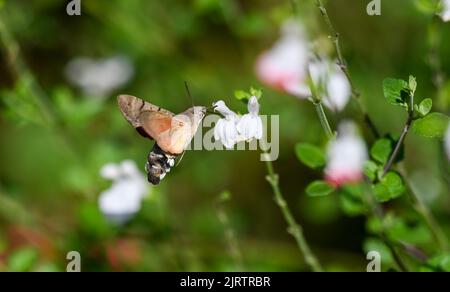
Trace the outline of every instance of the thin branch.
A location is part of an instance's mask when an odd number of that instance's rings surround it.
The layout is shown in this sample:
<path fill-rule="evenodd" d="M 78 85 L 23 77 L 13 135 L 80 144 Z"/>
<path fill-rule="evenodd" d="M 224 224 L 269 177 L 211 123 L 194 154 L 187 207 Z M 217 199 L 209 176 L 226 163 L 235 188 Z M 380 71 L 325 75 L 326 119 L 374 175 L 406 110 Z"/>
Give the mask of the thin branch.
<path fill-rule="evenodd" d="M 398 253 L 394 246 L 389 239 L 386 233 L 386 228 L 384 218 L 384 212 L 380 205 L 375 201 L 372 193 L 372 189 L 366 184 L 364 184 L 366 191 L 363 192 L 364 196 L 363 195 L 363 200 L 368 207 L 371 211 L 371 213 L 381 221 L 381 227 L 382 229 L 380 233 L 380 239 L 384 242 L 391 252 L 394 260 L 400 270 L 404 272 L 408 272 L 408 269 L 406 265 L 403 261 L 401 257 Z"/>
<path fill-rule="evenodd" d="M 313 102 L 314 105 L 321 124 L 329 140 L 333 139 L 335 135 L 334 134 L 329 123 L 323 108 L 323 106 L 321 102 Z"/>
<path fill-rule="evenodd" d="M 326 134 L 329 141 L 335 137 L 333 130 L 332 130 L 329 122 L 325 112 L 323 108 L 322 99 L 317 90 L 316 86 L 313 81 L 309 72 L 308 70 L 308 84 L 310 89 L 311 95 L 310 100 L 314 105 L 317 114 L 322 127 Z"/>
<path fill-rule="evenodd" d="M 438 243 L 441 249 L 445 251 L 448 250 L 448 242 L 444 232 L 443 232 L 438 223 L 431 212 L 426 205 L 422 200 L 414 191 L 409 185 L 407 178 L 404 170 L 402 175 L 404 176 L 405 184 L 414 202 L 414 207 L 422 216 L 426 222 Z M 403 144 L 408 133 L 414 118 L 413 100 L 413 96 L 410 96 L 410 102 L 408 116 L 407 120 L 404 127 L 401 135 L 395 146 L 394 150 L 391 155 L 388 161 L 384 167 L 382 177 L 384 177 L 389 171 L 393 165 Z"/>
<path fill-rule="evenodd" d="M 411 126 L 413 119 L 413 118 L 412 114 L 409 114 L 406 122 L 403 128 L 402 133 L 399 139 L 396 144 L 394 149 L 388 161 L 385 165 L 383 169 L 382 177 L 384 177 L 388 172 L 391 168 L 397 157 L 402 146 Z"/>
<path fill-rule="evenodd" d="M 339 38 L 339 34 L 336 30 L 328 14 L 326 9 L 321 0 L 315 0 L 317 6 L 328 28 L 330 34 L 330 38 L 334 46 L 338 60 L 337 64 L 345 75 L 351 87 L 352 97 L 356 100 L 361 111 L 363 115 L 363 119 L 376 138 L 380 137 L 379 131 L 378 131 L 370 117 L 364 105 L 361 100 L 361 94 L 357 90 L 354 84 L 354 82 L 350 74 L 344 57 L 342 51 L 340 44 Z"/>
<path fill-rule="evenodd" d="M 288 225 L 288 232 L 295 238 L 297 245 L 299 249 L 302 253 L 305 259 L 306 264 L 310 267 L 312 271 L 317 272 L 323 271 L 321 266 L 316 257 L 311 250 L 304 236 L 303 231 L 301 225 L 297 223 L 291 211 L 286 202 L 279 186 L 279 180 L 278 176 L 274 171 L 272 163 L 270 159 L 266 159 L 266 165 L 268 174 L 266 178 L 272 188 L 275 197 L 275 201 L 282 213 L 285 220 Z"/>
<path fill-rule="evenodd" d="M 405 170 L 401 168 L 401 173 L 405 180 L 405 184 L 408 192 L 413 201 L 416 211 L 421 214 L 431 231 L 441 250 L 444 251 L 448 251 L 449 247 L 448 240 L 444 232 L 440 226 L 438 222 L 430 210 L 420 196 L 414 190 L 409 183 Z"/>
<path fill-rule="evenodd" d="M 217 209 L 217 214 L 218 218 L 222 225 L 224 229 L 226 242 L 227 242 L 228 248 L 230 255 L 233 260 L 238 271 L 243 271 L 243 266 L 242 253 L 241 253 L 236 235 L 230 223 L 229 218 L 222 204 L 222 202 L 218 202 L 216 207 Z"/>

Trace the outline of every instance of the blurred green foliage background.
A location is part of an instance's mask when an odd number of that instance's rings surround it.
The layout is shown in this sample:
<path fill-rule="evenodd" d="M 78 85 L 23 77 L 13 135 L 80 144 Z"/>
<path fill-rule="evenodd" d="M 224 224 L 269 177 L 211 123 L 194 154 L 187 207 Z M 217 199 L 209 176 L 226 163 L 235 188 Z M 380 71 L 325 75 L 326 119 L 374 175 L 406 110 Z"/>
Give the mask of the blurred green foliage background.
<path fill-rule="evenodd" d="M 323 176 L 320 172 L 309 170 L 296 159 L 293 146 L 298 142 L 326 143 L 311 103 L 263 87 L 254 76 L 255 59 L 279 37 L 279 25 L 293 13 L 291 1 L 260 0 L 188 0 L 146 1 L 96 0 L 82 1 L 82 16 L 66 15 L 66 1 L 48 0 L 2 0 L 0 4 L 0 20 L 11 39 L 3 37 L 0 67 L 0 271 L 65 271 L 67 251 L 75 250 L 82 254 L 82 271 L 222 271 L 245 270 L 270 271 L 307 271 L 302 257 L 291 238 L 265 178 L 265 167 L 257 151 L 189 151 L 181 162 L 159 186 L 151 188 L 152 196 L 146 199 L 139 214 L 124 226 L 116 226 L 107 222 L 98 209 L 97 197 L 111 185 L 98 172 L 105 163 L 132 159 L 142 167 L 153 142 L 140 138 L 119 112 L 115 96 L 120 93 L 133 94 L 177 113 L 191 106 L 183 85 L 188 80 L 195 104 L 208 105 L 219 99 L 225 99 L 230 106 L 245 112 L 245 107 L 232 97 L 234 90 L 255 86 L 263 88 L 262 113 L 280 115 L 280 157 L 275 163 L 282 189 L 311 246 L 327 270 L 364 271 L 367 263 L 364 250 L 381 243 L 372 236 L 370 225 L 364 216 L 350 216 L 337 195 L 311 199 L 304 194 L 305 185 Z M 351 73 L 373 120 L 382 132 L 400 133 L 406 114 L 400 109 L 388 106 L 384 99 L 381 84 L 385 77 L 407 78 L 409 74 L 416 75 L 419 84 L 417 96 L 434 98 L 435 109 L 448 114 L 450 102 L 450 82 L 438 93 L 433 83 L 432 68 L 429 63 L 432 16 L 423 8 L 422 1 L 400 0 L 382 0 L 382 15 L 370 17 L 366 13 L 367 0 L 331 0 L 326 5 L 338 31 Z M 442 142 L 411 135 L 407 137 L 405 166 L 418 189 L 446 232 L 450 236 L 450 199 L 443 171 Z M 67 81 L 63 69 L 71 59 L 80 56 L 102 58 L 118 54 L 129 57 L 134 67 L 134 76 L 127 85 L 102 99 L 86 95 Z M 408 203 L 408 197 L 404 196 L 384 206 L 388 210 L 393 210 L 404 219 L 394 223 L 393 235 L 428 252 L 433 240 Z M 299 1 L 299 10 L 312 38 L 326 51 L 333 52 L 326 28 L 313 1 Z M 440 43 L 435 54 L 440 56 L 442 72 L 450 71 L 450 24 L 439 26 Z M 344 118 L 363 119 L 353 101 L 342 114 L 329 114 L 333 127 Z M 226 228 L 234 230 L 243 263 L 228 248 Z M 231 200 L 218 204 L 218 197 L 225 189 L 231 193 Z M 8 47 L 14 51 L 14 43 L 20 47 L 20 56 L 8 54 Z M 220 212 L 225 212 L 229 220 L 227 227 L 219 219 Z M 368 142 L 374 142 L 369 132 L 363 130 Z"/>

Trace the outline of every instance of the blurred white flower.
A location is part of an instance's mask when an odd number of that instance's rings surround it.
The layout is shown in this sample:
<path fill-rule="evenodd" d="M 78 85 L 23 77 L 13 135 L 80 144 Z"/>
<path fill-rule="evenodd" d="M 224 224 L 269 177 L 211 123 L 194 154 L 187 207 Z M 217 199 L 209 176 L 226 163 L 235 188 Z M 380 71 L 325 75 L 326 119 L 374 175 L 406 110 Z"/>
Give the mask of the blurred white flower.
<path fill-rule="evenodd" d="M 122 224 L 131 218 L 136 213 L 140 210 L 142 200 L 149 190 L 148 184 L 145 177 L 138 169 L 134 161 L 126 160 L 118 164 L 108 163 L 101 168 L 100 173 L 103 178 L 110 180 L 113 182 L 111 187 L 100 194 L 98 203 L 101 212 L 111 221 L 118 224 Z"/>
<path fill-rule="evenodd" d="M 449 160 L 450 160 L 450 123 L 449 125 L 446 132 L 444 140 L 445 149 Z"/>
<path fill-rule="evenodd" d="M 355 124 L 347 121 L 347 122 L 340 123 L 338 137 L 330 142 L 327 149 L 327 164 L 325 170 L 325 177 L 327 182 L 337 187 L 343 184 L 359 182 L 363 177 L 363 170 L 364 164 L 368 158 L 367 149 L 363 139 L 358 136 Z"/>
<path fill-rule="evenodd" d="M 302 28 L 297 21 L 290 19 L 285 22 L 282 27 L 282 36 L 271 49 L 265 52 L 258 58 L 256 66 L 256 72 L 259 79 L 268 86 L 284 91 L 299 97 L 307 97 L 309 93 L 309 89 L 306 82 L 307 78 L 307 67 L 310 54 L 309 43 Z"/>
<path fill-rule="evenodd" d="M 65 74 L 69 81 L 80 88 L 85 95 L 96 97 L 106 97 L 116 90 L 128 83 L 134 74 L 134 70 L 129 58 L 122 56 L 116 56 L 108 58 L 95 60 L 87 57 L 79 57 L 72 60 L 66 65 Z"/>
<path fill-rule="evenodd" d="M 443 8 L 440 14 L 440 16 L 442 19 L 442 20 L 446 22 L 450 21 L 450 0 L 442 0 L 442 4 Z"/>
<path fill-rule="evenodd" d="M 261 117 L 259 115 L 259 105 L 258 100 L 256 96 L 252 96 L 249 100 L 248 105 L 247 105 L 249 113 L 242 116 L 236 126 L 238 132 L 244 140 L 250 140 L 254 138 L 257 139 L 262 139 L 263 129 Z"/>
<path fill-rule="evenodd" d="M 326 59 L 316 59 L 309 64 L 309 69 L 311 78 L 317 88 L 325 106 L 334 111 L 342 111 L 349 101 L 351 94 L 351 87 L 348 79 L 336 63 Z"/>
<path fill-rule="evenodd" d="M 224 146 L 228 149 L 232 148 L 237 143 L 243 141 L 249 141 L 253 139 L 261 139 L 263 131 L 261 118 L 259 115 L 259 104 L 256 96 L 252 96 L 249 100 L 247 105 L 249 113 L 241 117 L 227 107 L 222 100 L 218 101 L 213 104 L 214 110 L 218 112 L 225 117 L 218 120 L 214 129 L 214 137 L 216 141 L 221 141 Z"/>

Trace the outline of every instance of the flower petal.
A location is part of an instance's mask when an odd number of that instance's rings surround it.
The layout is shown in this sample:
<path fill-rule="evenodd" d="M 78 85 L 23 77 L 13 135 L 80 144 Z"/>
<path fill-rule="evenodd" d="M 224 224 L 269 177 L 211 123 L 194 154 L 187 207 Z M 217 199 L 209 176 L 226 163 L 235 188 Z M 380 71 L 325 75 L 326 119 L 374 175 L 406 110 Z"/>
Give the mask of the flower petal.
<path fill-rule="evenodd" d="M 337 70 L 331 74 L 327 83 L 328 99 L 325 99 L 324 102 L 326 106 L 333 110 L 342 111 L 348 102 L 350 98 L 351 94 L 351 88 L 348 80 L 344 73 Z"/>

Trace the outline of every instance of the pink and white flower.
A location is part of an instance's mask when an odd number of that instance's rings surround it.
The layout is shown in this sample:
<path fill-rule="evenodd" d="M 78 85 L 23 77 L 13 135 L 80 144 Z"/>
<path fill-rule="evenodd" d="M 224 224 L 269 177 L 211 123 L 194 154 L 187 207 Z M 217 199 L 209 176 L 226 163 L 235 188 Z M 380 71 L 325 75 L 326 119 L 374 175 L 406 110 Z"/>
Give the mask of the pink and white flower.
<path fill-rule="evenodd" d="M 323 58 L 312 57 L 310 46 L 299 23 L 292 21 L 288 21 L 283 27 L 283 32 L 282 36 L 270 50 L 262 54 L 257 61 L 256 70 L 257 75 L 262 82 L 271 87 L 283 91 L 300 98 L 306 98 L 311 96 L 308 81 L 310 75 L 312 80 L 319 91 L 320 96 L 327 107 L 335 111 L 340 111 L 344 109 L 351 95 L 351 86 L 346 76 L 338 66 L 336 62 Z"/>
<path fill-rule="evenodd" d="M 359 182 L 363 177 L 363 170 L 364 164 L 368 158 L 367 149 L 363 139 L 357 135 L 356 126 L 351 122 L 344 122 L 339 126 L 338 137 L 330 142 L 327 149 L 327 162 L 325 170 L 325 178 L 327 182 L 336 187 L 346 184 Z"/>
<path fill-rule="evenodd" d="M 309 89 L 305 81 L 307 80 L 307 68 L 310 55 L 309 43 L 299 23 L 293 20 L 287 20 L 282 27 L 282 36 L 271 49 L 261 54 L 257 61 L 256 68 L 257 75 L 262 82 L 271 87 L 299 97 L 306 97 L 309 93 Z"/>

